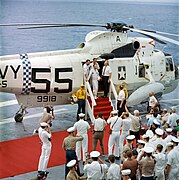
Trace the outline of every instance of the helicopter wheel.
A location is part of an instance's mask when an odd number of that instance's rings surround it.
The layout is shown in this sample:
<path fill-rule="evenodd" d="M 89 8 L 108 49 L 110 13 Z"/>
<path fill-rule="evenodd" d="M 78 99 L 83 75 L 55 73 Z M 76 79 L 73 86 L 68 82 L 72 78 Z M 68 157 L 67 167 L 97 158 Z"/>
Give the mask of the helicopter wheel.
<path fill-rule="evenodd" d="M 17 113 L 14 118 L 16 122 L 22 122 L 23 120 L 23 114 L 21 113 Z"/>

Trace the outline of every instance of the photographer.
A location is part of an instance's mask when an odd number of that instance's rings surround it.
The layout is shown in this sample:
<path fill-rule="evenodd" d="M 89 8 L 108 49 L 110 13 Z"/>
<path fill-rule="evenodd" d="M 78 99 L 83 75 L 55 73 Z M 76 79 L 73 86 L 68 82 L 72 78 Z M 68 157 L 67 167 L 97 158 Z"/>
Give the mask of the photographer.
<path fill-rule="evenodd" d="M 50 128 L 48 124 L 44 122 L 40 123 L 40 125 L 41 126 L 38 130 L 39 134 L 40 141 L 41 139 L 42 147 L 41 155 L 40 157 L 38 167 L 38 175 L 42 176 L 42 177 L 46 175 L 49 172 L 45 171 L 47 170 L 47 167 L 51 151 L 52 144 L 51 143 L 51 132 Z"/>

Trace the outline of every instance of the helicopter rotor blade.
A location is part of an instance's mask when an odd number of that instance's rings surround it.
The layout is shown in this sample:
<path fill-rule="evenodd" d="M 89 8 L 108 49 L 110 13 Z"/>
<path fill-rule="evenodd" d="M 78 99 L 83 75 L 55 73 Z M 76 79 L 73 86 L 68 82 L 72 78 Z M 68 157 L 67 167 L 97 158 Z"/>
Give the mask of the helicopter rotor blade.
<path fill-rule="evenodd" d="M 129 30 L 132 31 L 145 35 L 154 39 L 155 38 L 159 39 L 160 41 L 163 40 L 174 44 L 179 45 L 179 41 L 177 41 L 173 39 L 160 35 L 156 34 L 152 32 L 149 32 L 133 28 L 128 27 L 124 27 L 124 28 Z"/>
<path fill-rule="evenodd" d="M 17 23 L 15 24 L 0 24 L 0 26 L 21 26 L 17 29 L 28 29 L 43 28 L 59 27 L 100 27 L 107 28 L 107 25 L 97 24 L 83 24 L 79 23 L 81 24 L 76 23 L 72 24 L 54 24 L 50 23 L 52 24 L 44 23 Z"/>
<path fill-rule="evenodd" d="M 174 34 L 160 31 L 149 30 L 145 29 L 140 29 L 140 30 L 148 32 L 161 34 L 173 36 L 179 37 L 179 35 L 178 34 Z"/>

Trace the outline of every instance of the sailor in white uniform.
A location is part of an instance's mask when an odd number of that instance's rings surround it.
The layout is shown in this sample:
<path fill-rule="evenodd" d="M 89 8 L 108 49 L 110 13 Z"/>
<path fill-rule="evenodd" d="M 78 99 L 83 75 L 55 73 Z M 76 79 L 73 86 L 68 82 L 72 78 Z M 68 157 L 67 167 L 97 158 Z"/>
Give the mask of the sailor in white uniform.
<path fill-rule="evenodd" d="M 90 128 L 90 127 L 89 123 L 84 120 L 85 114 L 81 113 L 80 112 L 79 117 L 81 119 L 74 124 L 74 128 L 75 132 L 77 129 L 77 136 L 82 136 L 83 138 L 83 140 L 82 141 L 78 141 L 76 144 L 76 154 L 79 162 L 81 159 L 81 149 L 82 147 L 83 157 L 83 161 L 87 160 L 86 159 L 86 157 L 85 153 L 88 152 L 88 135 L 87 133 Z"/>
<path fill-rule="evenodd" d="M 124 169 L 126 170 L 121 170 L 122 178 L 124 180 L 131 180 L 130 176 L 131 172 L 131 170 L 129 169 Z"/>
<path fill-rule="evenodd" d="M 166 128 L 167 136 L 164 140 L 166 144 L 167 143 L 171 142 L 172 138 L 173 137 L 175 137 L 171 135 L 172 133 L 172 128 Z"/>
<path fill-rule="evenodd" d="M 167 162 L 167 170 L 166 172 L 168 176 L 168 180 L 179 180 L 179 144 L 178 146 L 179 142 L 179 139 L 178 139 L 174 137 L 173 136 L 172 140 L 174 147 L 169 153 L 167 157 L 168 161 Z"/>
<path fill-rule="evenodd" d="M 114 156 L 117 158 L 115 159 L 119 159 L 119 147 L 120 135 L 120 131 L 122 124 L 122 119 L 117 115 L 118 111 L 116 110 L 115 110 L 111 112 L 111 115 L 107 121 L 108 124 L 110 124 L 110 128 L 112 131 L 112 132 L 109 137 L 108 144 L 108 156 L 114 154 Z M 112 151 L 114 145 L 114 153 Z"/>
<path fill-rule="evenodd" d="M 40 123 L 40 125 L 41 127 L 38 129 L 39 137 L 42 143 L 42 149 L 40 159 L 39 158 L 38 170 L 39 174 L 41 172 L 46 172 L 49 159 L 51 151 L 52 144 L 51 143 L 51 135 L 52 137 L 51 133 L 50 128 L 48 124 L 44 122 Z"/>
<path fill-rule="evenodd" d="M 104 175 L 106 174 L 108 168 L 106 164 L 99 158 L 100 154 L 98 151 L 92 151 L 90 154 L 91 160 L 92 158 L 92 163 L 90 164 L 88 164 L 88 160 L 86 159 L 84 167 L 84 171 L 86 171 L 87 175 L 87 179 L 90 180 L 99 180 L 104 179 Z"/>
<path fill-rule="evenodd" d="M 158 128 L 155 130 L 156 135 L 156 139 L 152 142 L 153 147 L 154 145 L 154 150 L 156 150 L 158 144 L 161 144 L 163 147 L 162 153 L 164 153 L 166 148 L 166 144 L 164 140 L 163 141 L 162 136 L 164 132 L 162 129 Z"/>

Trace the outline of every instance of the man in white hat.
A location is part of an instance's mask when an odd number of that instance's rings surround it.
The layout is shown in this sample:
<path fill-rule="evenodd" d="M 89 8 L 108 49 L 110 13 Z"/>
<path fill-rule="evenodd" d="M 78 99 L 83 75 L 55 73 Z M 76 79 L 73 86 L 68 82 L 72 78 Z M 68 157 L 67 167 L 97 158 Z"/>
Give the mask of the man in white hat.
<path fill-rule="evenodd" d="M 150 141 L 149 142 L 150 138 L 149 133 L 148 135 L 147 133 L 143 135 L 142 138 L 145 142 L 145 146 L 143 147 L 153 147 L 154 149 L 154 147 Z M 154 133 L 151 131 L 153 133 L 150 135 L 154 136 L 152 134 Z"/>
<path fill-rule="evenodd" d="M 40 128 L 38 130 L 39 137 L 42 143 L 42 148 L 41 155 L 39 160 L 38 169 L 38 174 L 40 174 L 43 176 L 41 177 L 45 176 L 45 174 L 49 172 L 46 172 L 47 168 L 48 163 L 51 151 L 52 144 L 51 143 L 51 138 L 52 136 L 49 125 L 45 122 L 41 122 L 43 123 L 40 123 Z"/>
<path fill-rule="evenodd" d="M 66 180 L 84 180 L 87 178 L 83 176 L 81 177 L 77 174 L 76 169 L 76 162 L 78 162 L 74 159 L 75 160 L 70 160 L 72 161 L 68 162 L 67 166 L 70 170 L 66 178 Z"/>
<path fill-rule="evenodd" d="M 122 160 L 124 160 L 127 156 L 126 157 L 126 153 L 128 150 L 132 150 L 133 140 L 134 142 L 135 136 L 133 135 L 128 135 L 126 138 L 126 142 L 128 142 L 124 145 L 122 153 Z"/>
<path fill-rule="evenodd" d="M 119 145 L 120 143 L 120 154 L 121 154 L 123 150 L 123 146 L 124 140 L 129 134 L 129 132 L 131 124 L 131 118 L 129 118 L 129 113 L 125 112 L 123 112 L 121 116 L 122 120 L 122 128 L 120 140 Z"/>
<path fill-rule="evenodd" d="M 153 155 L 155 159 L 156 163 L 155 164 L 155 177 L 157 177 L 157 180 L 164 180 L 165 178 L 164 172 L 166 167 L 166 161 L 167 163 L 166 155 L 163 153 L 162 152 L 163 146 L 160 144 L 158 144 L 156 150 L 156 151 Z"/>
<path fill-rule="evenodd" d="M 118 118 L 117 112 L 118 114 L 117 110 L 113 110 L 115 111 L 112 111 L 110 116 L 107 121 L 108 124 L 110 124 L 110 128 L 112 131 L 112 132 L 109 137 L 108 144 L 108 156 L 114 154 L 114 155 L 118 161 L 119 159 L 119 147 L 120 135 L 120 131 L 122 124 L 122 120 L 119 116 Z M 113 147 L 114 145 L 114 152 L 112 152 Z"/>
<path fill-rule="evenodd" d="M 81 159 L 81 149 L 82 147 L 83 157 L 83 162 L 85 162 L 86 157 L 85 153 L 88 152 L 88 135 L 87 133 L 90 128 L 90 126 L 88 122 L 84 120 L 85 114 L 81 113 L 79 115 L 79 121 L 74 124 L 74 126 L 73 126 L 75 131 L 77 131 L 77 136 L 82 136 L 83 138 L 83 140 L 82 141 L 78 141 L 76 144 L 76 152 L 78 160 L 79 162 Z"/>
<path fill-rule="evenodd" d="M 124 169 L 126 170 L 121 170 L 122 178 L 124 180 L 132 180 L 130 178 L 131 170 L 129 169 Z"/>
<path fill-rule="evenodd" d="M 162 127 L 165 128 L 167 127 L 167 124 L 166 123 L 170 114 L 169 114 L 167 109 L 165 108 L 164 108 L 161 114 L 162 123 Z"/>
<path fill-rule="evenodd" d="M 176 108 L 174 107 L 171 108 L 171 113 L 168 118 L 167 123 L 168 126 L 173 128 L 173 127 L 177 126 L 177 122 L 176 122 L 178 118 L 179 120 L 179 115 L 177 114 L 176 113 Z"/>
<path fill-rule="evenodd" d="M 167 143 L 171 142 L 173 136 L 174 137 L 173 135 L 172 137 L 172 128 L 166 128 L 167 137 L 164 139 L 165 143 Z"/>
<path fill-rule="evenodd" d="M 152 143 L 153 147 L 154 145 L 154 150 L 156 150 L 158 144 L 161 144 L 163 147 L 162 153 L 164 153 L 166 148 L 166 144 L 164 140 L 163 141 L 162 136 L 164 132 L 162 129 L 158 128 L 155 130 L 156 138 Z"/>
<path fill-rule="evenodd" d="M 143 153 L 143 151 L 142 151 L 145 146 L 146 142 L 143 140 L 138 140 L 137 143 L 137 150 L 138 154 L 137 159 L 138 162 L 140 158 Z"/>
<path fill-rule="evenodd" d="M 76 142 L 84 140 L 83 139 L 83 137 L 82 136 L 78 136 L 74 137 L 74 133 L 75 131 L 74 127 L 71 127 L 67 129 L 67 131 L 69 134 L 70 135 L 66 137 L 63 142 L 62 147 L 66 152 L 66 165 L 67 165 L 68 162 L 74 159 L 78 160 L 77 159 L 77 158 L 75 150 Z M 65 166 L 65 177 L 66 177 L 69 171 L 69 168 L 68 170 L 67 166 Z M 77 172 L 80 177 L 81 173 L 80 175 L 80 170 L 77 162 Z"/>
<path fill-rule="evenodd" d="M 172 140 L 174 148 L 168 153 L 167 160 L 168 158 L 167 165 L 167 169 L 166 167 L 167 171 L 166 169 L 167 178 L 170 180 L 170 179 L 173 180 L 178 180 L 179 178 L 179 148 L 178 143 L 179 145 L 179 139 L 178 139 L 174 137 L 173 136 Z"/>
<path fill-rule="evenodd" d="M 143 159 L 139 161 L 139 172 L 141 179 L 142 180 L 153 180 L 154 176 L 154 172 L 155 162 L 153 158 L 152 159 L 152 154 L 154 150 L 152 147 L 146 147 L 142 150 L 144 151 L 143 157 L 144 156 L 144 158 L 141 158 Z"/>
<path fill-rule="evenodd" d="M 86 171 L 87 175 L 87 179 L 94 180 L 98 180 L 103 179 L 105 174 L 106 174 L 108 168 L 106 164 L 101 160 L 99 156 L 100 156 L 100 153 L 97 151 L 92 151 L 90 154 L 91 160 L 92 158 L 92 163 L 90 164 L 88 164 L 88 159 L 86 159 L 84 167 L 84 171 Z"/>
<path fill-rule="evenodd" d="M 86 92 L 84 84 L 81 84 L 80 89 L 76 92 L 76 96 L 78 100 L 77 102 L 78 102 L 77 118 L 78 121 L 79 119 L 79 115 L 80 113 L 84 113 L 85 115 L 85 108 L 86 96 Z"/>

